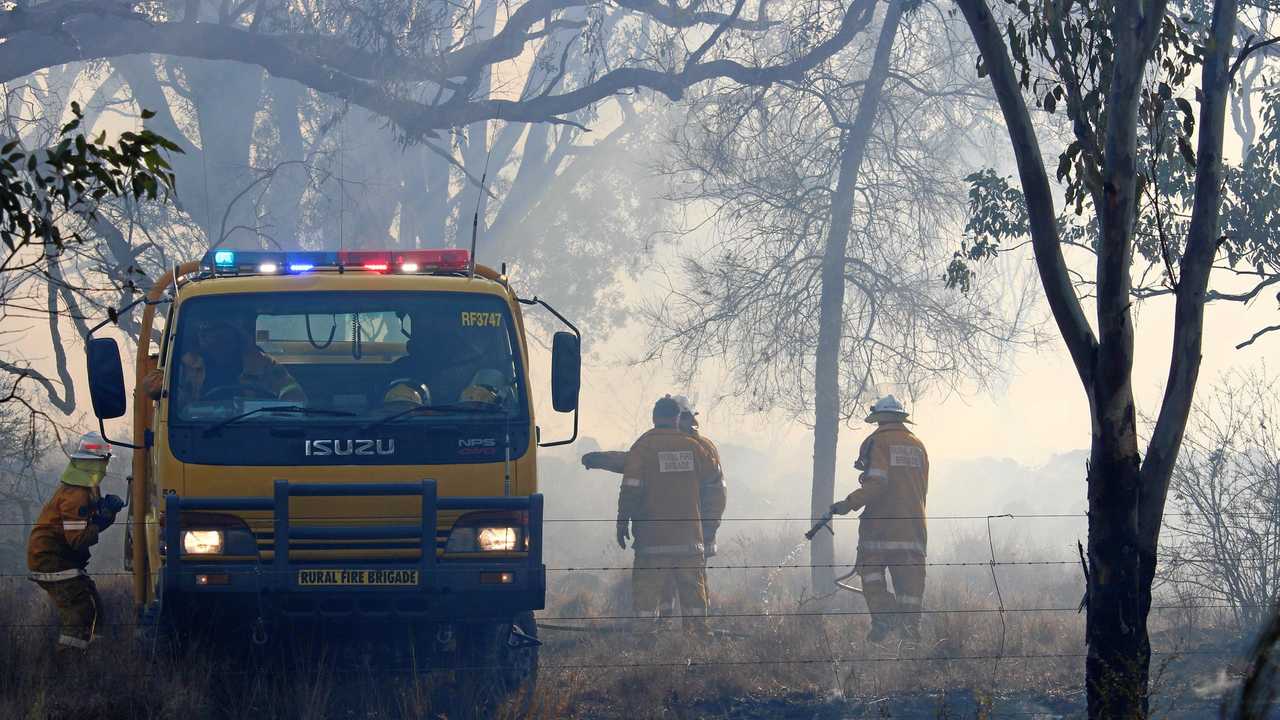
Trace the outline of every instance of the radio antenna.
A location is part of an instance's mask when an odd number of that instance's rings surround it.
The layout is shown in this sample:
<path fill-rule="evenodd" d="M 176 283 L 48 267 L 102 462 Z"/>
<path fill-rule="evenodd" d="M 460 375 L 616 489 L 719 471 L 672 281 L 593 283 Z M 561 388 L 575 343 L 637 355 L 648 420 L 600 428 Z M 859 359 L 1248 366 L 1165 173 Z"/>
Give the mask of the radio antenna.
<path fill-rule="evenodd" d="M 469 277 L 473 278 L 475 274 L 479 213 L 485 192 L 487 177 L 487 172 L 493 148 L 490 146 L 486 155 L 485 163 L 482 174 L 475 210 L 473 216 L 473 220 L 469 272 Z"/>
<path fill-rule="evenodd" d="M 346 114 L 349 109 L 345 106 L 339 119 L 339 136 L 338 151 L 339 169 L 338 180 L 339 202 L 339 263 L 341 264 L 342 253 L 345 249 L 344 226 L 345 195 L 344 178 L 345 130 Z"/>
<path fill-rule="evenodd" d="M 487 150 L 485 162 L 482 173 L 475 211 L 473 217 L 472 237 L 469 270 L 469 277 L 474 278 L 475 274 L 479 211 L 486 191 L 487 172 L 492 154 L 493 144 L 490 144 Z M 485 122 L 484 142 L 488 143 L 487 130 L 487 122 Z M 499 107 L 496 120 L 501 121 L 501 107 Z"/>

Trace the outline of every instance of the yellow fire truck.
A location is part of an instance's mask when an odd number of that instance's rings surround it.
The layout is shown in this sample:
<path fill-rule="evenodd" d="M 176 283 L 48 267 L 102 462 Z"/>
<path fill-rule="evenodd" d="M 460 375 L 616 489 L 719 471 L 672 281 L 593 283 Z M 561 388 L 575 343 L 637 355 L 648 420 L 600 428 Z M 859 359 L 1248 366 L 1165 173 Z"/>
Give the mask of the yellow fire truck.
<path fill-rule="evenodd" d="M 504 275 L 474 263 L 466 249 L 401 252 L 280 253 L 214 250 L 199 262 L 178 265 L 143 298 L 134 372 L 131 440 L 107 439 L 133 449 L 126 556 L 140 622 L 181 630 L 215 625 L 221 635 L 240 622 L 260 643 L 306 622 L 343 630 L 379 623 L 400 635 L 418 635 L 437 652 L 458 654 L 468 648 L 511 669 L 516 680 L 536 669 L 538 641 L 532 611 L 544 607 L 543 498 L 537 491 L 536 448 L 576 439 L 581 337 L 571 323 L 540 299 L 520 299 Z M 550 391 L 554 411 L 573 414 L 572 438 L 542 442 L 534 414 L 522 304 L 545 307 L 569 329 L 553 335 Z M 86 344 L 91 399 L 99 422 L 126 414 L 127 396 L 118 344 L 99 332 L 132 305 L 94 328 Z"/>

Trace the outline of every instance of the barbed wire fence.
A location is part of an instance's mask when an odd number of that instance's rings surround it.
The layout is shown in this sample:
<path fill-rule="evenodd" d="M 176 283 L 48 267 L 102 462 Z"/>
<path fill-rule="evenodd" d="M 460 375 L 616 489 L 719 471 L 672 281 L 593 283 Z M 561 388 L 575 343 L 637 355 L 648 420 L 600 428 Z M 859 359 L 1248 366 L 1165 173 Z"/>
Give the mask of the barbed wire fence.
<path fill-rule="evenodd" d="M 1083 661 L 1086 652 L 1008 652 L 1009 617 L 1042 614 L 1079 614 L 1079 604 L 1018 606 L 1007 603 L 999 571 L 1019 567 L 1068 568 L 1080 566 L 1080 558 L 1002 559 L 997 552 L 993 522 L 1005 519 L 1086 519 L 1084 513 L 1001 513 L 985 515 L 936 515 L 927 520 L 983 521 L 988 557 L 980 560 L 927 560 L 884 564 L 889 567 L 918 566 L 929 568 L 985 568 L 991 579 L 992 607 L 926 607 L 897 613 L 935 617 L 955 615 L 995 617 L 999 630 L 993 651 L 945 654 L 852 654 L 837 652 L 824 622 L 819 623 L 822 641 L 816 656 L 737 659 L 722 658 L 642 659 L 624 662 L 541 662 L 539 672 L 591 672 L 648 669 L 676 669 L 830 665 L 835 689 L 841 688 L 841 666 L 881 665 L 899 663 L 990 663 L 990 690 L 994 692 L 1001 686 L 1001 663 L 1008 661 Z M 804 599 L 792 610 L 721 609 L 707 615 L 682 613 L 663 616 L 667 621 L 769 619 L 784 623 L 800 619 L 856 618 L 870 616 L 871 611 L 834 607 L 806 608 Z M 572 633 L 631 632 L 629 627 L 614 627 L 619 623 L 652 620 L 651 616 L 630 612 L 594 612 L 577 614 L 551 611 L 538 614 L 539 629 Z M 718 562 L 711 560 L 705 570 L 715 574 L 749 571 L 811 570 L 818 567 L 850 569 L 852 562 L 816 563 Z M 290 520 L 316 523 L 418 520 L 418 515 L 293 515 Z M 631 564 L 557 563 L 545 567 L 548 574 L 631 572 Z M 1208 602 L 1196 603 L 1183 602 L 1152 605 L 1152 614 L 1240 609 L 1234 604 Z M 1212 649 L 1153 650 L 1153 657 L 1239 659 L 1239 651 Z M 723 517 L 722 523 L 812 523 L 810 517 L 764 516 Z M 269 517 L 250 518 L 246 520 L 259 541 L 259 554 L 271 551 Z M 615 523 L 615 518 L 569 517 L 543 519 L 547 526 Z M 3 631 L 57 627 L 55 622 L 0 622 Z M 103 627 L 136 628 L 144 624 L 132 619 L 116 619 L 104 623 Z M 27 582 L 26 572 L 0 573 L 0 581 Z M 378 673 L 403 674 L 422 672 L 422 668 L 379 668 Z M 132 572 L 116 570 L 92 573 L 96 577 L 131 577 Z M 644 522 L 690 522 L 697 518 L 653 518 Z M 261 575 L 295 570 L 280 571 L 264 563 L 255 572 Z M 452 666 L 451 670 L 489 670 L 498 666 Z M 230 675 L 264 672 L 260 669 L 215 671 Z M 294 541 L 290 551 L 306 550 L 305 542 Z M 675 624 L 657 626 L 658 631 L 677 631 Z M 896 516 L 876 519 L 917 520 L 916 516 Z M 669 570 L 685 567 L 676 564 L 646 569 Z M 858 518 L 835 518 L 836 523 L 854 523 Z M 1015 716 L 1023 713 L 997 713 L 991 716 Z M 1216 558 L 1197 558 L 1197 562 L 1215 562 Z M 152 668 L 144 673 L 164 672 L 162 668 Z M 711 639 L 737 638 L 732 634 Z M 0 526 L 20 524 L 0 522 Z"/>

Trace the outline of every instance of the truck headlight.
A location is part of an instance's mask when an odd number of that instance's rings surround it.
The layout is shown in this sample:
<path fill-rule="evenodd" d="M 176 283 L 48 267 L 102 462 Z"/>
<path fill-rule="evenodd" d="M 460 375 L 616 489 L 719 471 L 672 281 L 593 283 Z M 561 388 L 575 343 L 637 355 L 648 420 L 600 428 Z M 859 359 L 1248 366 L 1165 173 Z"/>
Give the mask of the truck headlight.
<path fill-rule="evenodd" d="M 527 550 L 527 541 L 524 528 L 520 518 L 514 518 L 509 514 L 471 513 L 460 518 L 451 530 L 445 548 L 446 552 L 466 553 L 485 552 L 514 552 Z"/>
<path fill-rule="evenodd" d="M 221 554 L 224 546 L 224 535 L 222 530 L 185 530 L 182 534 L 182 544 L 184 553 L 191 555 L 214 555 Z"/>
<path fill-rule="evenodd" d="M 486 527 L 480 529 L 477 535 L 476 544 L 482 552 L 510 552 L 515 550 L 517 545 L 518 531 L 515 527 Z"/>

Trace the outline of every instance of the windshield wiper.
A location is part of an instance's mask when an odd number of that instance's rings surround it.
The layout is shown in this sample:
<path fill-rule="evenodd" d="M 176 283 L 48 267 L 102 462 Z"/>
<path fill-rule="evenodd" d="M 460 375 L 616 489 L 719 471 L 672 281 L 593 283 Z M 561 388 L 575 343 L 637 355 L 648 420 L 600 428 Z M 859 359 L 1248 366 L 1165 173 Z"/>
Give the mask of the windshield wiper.
<path fill-rule="evenodd" d="M 289 413 L 305 415 L 338 416 L 355 416 L 354 412 L 316 408 L 310 408 L 298 405 L 263 406 L 225 419 L 205 429 L 202 435 L 206 437 L 216 433 L 225 427 L 248 417 L 261 413 Z"/>
<path fill-rule="evenodd" d="M 457 404 L 415 406 L 379 419 L 362 427 L 361 431 L 366 432 L 401 418 L 411 415 L 434 412 L 491 413 L 501 413 L 506 414 L 506 410 L 461 403 Z"/>

